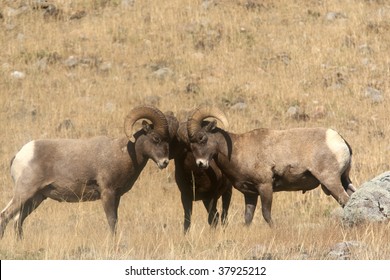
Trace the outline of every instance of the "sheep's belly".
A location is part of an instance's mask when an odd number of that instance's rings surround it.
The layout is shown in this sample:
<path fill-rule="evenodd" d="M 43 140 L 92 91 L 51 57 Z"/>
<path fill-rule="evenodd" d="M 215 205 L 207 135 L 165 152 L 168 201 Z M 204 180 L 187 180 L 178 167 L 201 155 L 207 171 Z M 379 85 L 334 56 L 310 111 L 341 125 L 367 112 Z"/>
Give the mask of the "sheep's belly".
<path fill-rule="evenodd" d="M 274 178 L 273 185 L 273 190 L 274 192 L 283 191 L 306 191 L 311 190 L 319 186 L 320 182 L 313 176 L 309 173 L 305 173 L 298 176 L 277 176 L 277 174 Z"/>
<path fill-rule="evenodd" d="M 88 201 L 92 201 L 100 199 L 100 193 L 97 188 L 89 186 L 85 186 L 84 188 L 76 189 L 60 187 L 56 187 L 51 185 L 44 190 L 43 194 L 47 197 L 60 202 L 75 202 Z"/>

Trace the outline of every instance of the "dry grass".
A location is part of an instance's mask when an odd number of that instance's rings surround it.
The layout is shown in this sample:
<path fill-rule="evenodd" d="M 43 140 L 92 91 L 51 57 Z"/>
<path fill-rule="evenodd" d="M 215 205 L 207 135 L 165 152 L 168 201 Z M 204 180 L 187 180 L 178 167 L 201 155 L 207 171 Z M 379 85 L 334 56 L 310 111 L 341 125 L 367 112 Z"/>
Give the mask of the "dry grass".
<path fill-rule="evenodd" d="M 356 186 L 389 168 L 389 124 L 390 8 L 385 1 L 318 1 L 314 0 L 296 1 L 217 0 L 206 9 L 201 0 L 135 1 L 135 6 L 124 8 L 120 1 L 104 1 L 94 0 L 70 1 L 52 0 L 63 12 L 59 18 L 44 17 L 41 10 L 30 10 L 18 16 L 8 16 L 9 7 L 17 8 L 20 1 L 1 1 L 0 8 L 2 14 L 0 34 L 0 125 L 2 133 L 0 140 L 0 203 L 2 209 L 11 198 L 13 185 L 9 173 L 9 161 L 20 147 L 30 139 L 65 137 L 80 138 L 103 134 L 115 137 L 122 135 L 122 121 L 128 110 L 141 103 L 155 103 L 159 108 L 176 112 L 208 102 L 225 108 L 233 131 L 242 132 L 258 127 L 284 128 L 302 126 L 323 126 L 335 128 L 349 141 L 354 151 L 352 178 Z M 119 233 L 115 241 L 111 238 L 100 203 L 62 204 L 48 200 L 25 221 L 26 238 L 20 242 L 15 241 L 11 224 L 0 244 L 0 259 L 236 259 L 259 258 L 286 259 L 326 259 L 328 251 L 335 243 L 351 240 L 361 241 L 364 245 L 351 253 L 351 259 L 390 259 L 389 225 L 367 225 L 356 228 L 343 228 L 332 214 L 338 203 L 318 190 L 307 193 L 278 193 L 274 195 L 273 217 L 277 227 L 270 230 L 257 210 L 254 224 L 249 228 L 243 227 L 243 199 L 240 193 L 234 191 L 228 228 L 212 230 L 207 225 L 205 212 L 201 203 L 195 203 L 192 229 L 186 237 L 182 233 L 182 211 L 178 191 L 172 179 L 172 166 L 162 172 L 150 163 L 131 191 L 123 197 L 120 207 Z M 309 120 L 294 120 L 286 113 L 289 107 L 297 104 Z M 383 101 L 376 103 L 363 94 L 369 85 L 382 93 Z M 82 61 L 74 67 L 67 67 L 64 63 L 71 55 Z M 249 106 L 244 110 L 234 110 L 232 105 L 242 100 Z M 15 70 L 25 72 L 26 78 L 18 80 L 10 76 Z M 166 76 L 156 77 L 154 71 L 165 67 L 170 70 Z M 69 20 L 77 11 L 86 11 L 86 16 L 80 19 Z M 326 20 L 327 12 L 341 12 L 335 20 Z"/>

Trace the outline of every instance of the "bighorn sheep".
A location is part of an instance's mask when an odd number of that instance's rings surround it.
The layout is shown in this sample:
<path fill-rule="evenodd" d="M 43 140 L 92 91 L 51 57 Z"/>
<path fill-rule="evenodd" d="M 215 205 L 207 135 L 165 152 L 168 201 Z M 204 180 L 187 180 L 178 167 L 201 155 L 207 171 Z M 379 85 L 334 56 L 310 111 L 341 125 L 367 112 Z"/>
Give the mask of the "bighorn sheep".
<path fill-rule="evenodd" d="M 210 166 L 206 169 L 202 169 L 197 166 L 193 155 L 189 147 L 189 140 L 187 132 L 187 121 L 179 123 L 172 113 L 166 113 L 170 129 L 175 131 L 170 133 L 175 134 L 170 143 L 170 159 L 174 159 L 175 169 L 175 180 L 181 194 L 181 200 L 184 212 L 184 232 L 188 231 L 191 224 L 191 219 L 193 202 L 201 199 L 208 213 L 208 223 L 212 226 L 218 225 L 219 215 L 216 207 L 218 199 L 222 196 L 222 207 L 221 220 L 224 225 L 227 220 L 227 216 L 232 194 L 232 186 L 230 182 L 217 166 L 214 161 L 210 161 Z"/>
<path fill-rule="evenodd" d="M 125 119 L 125 132 L 127 136 L 117 139 L 101 136 L 88 139 L 49 139 L 32 141 L 23 146 L 13 159 L 11 165 L 11 174 L 15 184 L 14 197 L 0 214 L 0 237 L 2 237 L 9 220 L 15 217 L 15 228 L 21 239 L 23 233 L 22 227 L 24 219 L 41 204 L 44 199 L 49 198 L 59 201 L 73 202 L 92 201 L 101 199 L 108 223 L 112 232 L 115 233 L 117 218 L 117 211 L 121 196 L 130 190 L 150 157 L 160 169 L 165 168 L 169 161 L 169 133 L 167 120 L 164 114 L 156 108 L 151 106 L 140 106 L 134 108 Z M 134 142 L 131 142 L 133 126 L 139 119 L 147 119 L 142 122 L 143 128 L 134 134 Z"/>
<path fill-rule="evenodd" d="M 209 117 L 225 120 L 226 116 L 216 108 L 199 107 L 188 119 L 188 133 L 191 144 L 191 149 L 196 159 L 197 165 L 201 168 L 207 168 L 213 158 L 219 168 L 223 171 L 235 187 L 245 195 L 245 223 L 250 225 L 257 203 L 257 196 L 261 199 L 263 217 L 268 224 L 272 226 L 271 211 L 273 192 L 284 191 L 306 191 L 314 189 L 321 184 L 322 188 L 327 195 L 332 195 L 339 203 L 343 207 L 355 190 L 349 177 L 352 151 L 347 142 L 334 130 L 322 128 L 300 128 L 284 130 L 258 129 L 242 134 L 236 134 L 225 131 L 217 127 L 215 120 L 206 124 L 203 120 Z"/>

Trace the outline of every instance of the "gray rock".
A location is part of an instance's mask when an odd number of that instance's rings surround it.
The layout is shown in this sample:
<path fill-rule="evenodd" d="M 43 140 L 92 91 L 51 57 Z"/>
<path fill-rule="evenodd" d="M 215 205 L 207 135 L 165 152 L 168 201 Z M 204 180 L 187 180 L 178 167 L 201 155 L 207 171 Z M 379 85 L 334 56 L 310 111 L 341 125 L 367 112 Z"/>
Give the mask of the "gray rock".
<path fill-rule="evenodd" d="M 373 103 L 381 103 L 384 99 L 383 95 L 381 91 L 373 87 L 368 86 L 365 90 L 363 94 L 365 98 L 370 98 Z"/>
<path fill-rule="evenodd" d="M 173 73 L 173 72 L 170 68 L 166 67 L 163 67 L 153 72 L 152 76 L 158 79 L 163 80 L 172 75 Z"/>
<path fill-rule="evenodd" d="M 67 58 L 64 62 L 65 66 L 69 67 L 70 68 L 76 67 L 79 63 L 79 59 L 78 58 L 74 56 L 71 56 Z"/>
<path fill-rule="evenodd" d="M 13 71 L 11 74 L 11 76 L 12 78 L 20 80 L 25 78 L 26 76 L 27 75 L 23 72 L 19 71 Z"/>
<path fill-rule="evenodd" d="M 195 82 L 191 82 L 187 84 L 185 92 L 189 94 L 198 94 L 201 90 L 199 84 Z"/>
<path fill-rule="evenodd" d="M 302 111 L 300 107 L 298 105 L 294 105 L 289 107 L 286 113 L 288 117 L 289 117 L 296 120 L 301 121 L 306 121 L 310 119 L 309 115 Z"/>
<path fill-rule="evenodd" d="M 346 225 L 352 226 L 366 222 L 384 222 L 389 221 L 390 217 L 390 170 L 365 183 L 353 194 L 345 206 L 342 221 Z"/>
<path fill-rule="evenodd" d="M 110 62 L 104 62 L 99 66 L 99 70 L 103 72 L 109 72 L 112 68 L 112 63 Z"/>
<path fill-rule="evenodd" d="M 206 10 L 207 10 L 212 7 L 215 6 L 216 6 L 216 4 L 214 0 L 203 0 L 202 4 L 201 5 L 202 8 Z"/>
<path fill-rule="evenodd" d="M 268 252 L 268 246 L 262 244 L 258 244 L 256 245 L 248 251 L 248 253 L 246 257 L 246 259 L 253 260 L 271 260 L 275 258 L 272 254 Z"/>
<path fill-rule="evenodd" d="M 10 18 L 16 17 L 29 11 L 29 7 L 27 5 L 23 5 L 16 9 L 10 7 L 6 7 L 3 12 L 4 12 L 4 15 L 9 17 Z"/>
<path fill-rule="evenodd" d="M 74 128 L 75 128 L 73 123 L 71 119 L 67 118 L 65 119 L 58 125 L 56 130 L 59 132 L 65 130 L 74 130 Z"/>
<path fill-rule="evenodd" d="M 340 12 L 329 12 L 325 15 L 325 19 L 328 21 L 334 21 L 338 19 L 343 19 L 347 18 L 345 14 Z"/>
<path fill-rule="evenodd" d="M 290 106 L 287 111 L 288 112 L 286 112 L 289 117 L 294 118 L 299 115 L 300 111 L 300 110 L 299 106 L 295 105 L 296 106 Z"/>
<path fill-rule="evenodd" d="M 133 7 L 135 3 L 135 0 L 122 0 L 121 3 L 122 8 L 126 8 Z"/>
<path fill-rule="evenodd" d="M 229 108 L 232 110 L 241 111 L 247 109 L 248 106 L 247 103 L 243 102 L 238 102 L 236 103 Z"/>
<path fill-rule="evenodd" d="M 31 4 L 33 8 L 34 9 L 44 9 L 48 8 L 48 7 L 50 3 L 46 0 L 34 0 L 30 2 L 32 3 Z"/>
<path fill-rule="evenodd" d="M 117 106 L 116 106 L 115 102 L 110 102 L 112 101 L 106 103 L 104 108 L 105 108 L 106 111 L 112 113 L 116 111 L 117 110 Z"/>
<path fill-rule="evenodd" d="M 327 256 L 329 259 L 338 260 L 347 260 L 351 259 L 351 255 L 352 251 L 355 251 L 364 247 L 363 244 L 357 241 L 345 241 L 336 244 L 332 247 Z"/>
<path fill-rule="evenodd" d="M 37 69 L 43 71 L 41 70 L 45 70 L 47 69 L 48 59 L 49 58 L 45 57 L 40 59 L 35 63 L 35 65 Z"/>

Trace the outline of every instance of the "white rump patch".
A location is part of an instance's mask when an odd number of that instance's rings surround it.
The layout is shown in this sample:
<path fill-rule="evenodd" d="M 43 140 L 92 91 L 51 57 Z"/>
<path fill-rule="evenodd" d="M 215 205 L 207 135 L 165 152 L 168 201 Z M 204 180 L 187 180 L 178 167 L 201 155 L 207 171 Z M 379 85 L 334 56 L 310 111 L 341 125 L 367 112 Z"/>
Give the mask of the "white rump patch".
<path fill-rule="evenodd" d="M 29 166 L 29 162 L 30 162 L 34 155 L 35 143 L 36 142 L 32 141 L 23 146 L 19 152 L 16 155 L 12 163 L 11 170 L 11 175 L 14 181 L 15 183 L 21 175 L 24 169 Z"/>
<path fill-rule="evenodd" d="M 326 132 L 326 143 L 329 148 L 333 153 L 335 156 L 338 163 L 339 163 L 340 171 L 343 172 L 345 168 L 350 161 L 350 151 L 346 143 L 339 133 L 329 128 Z"/>

